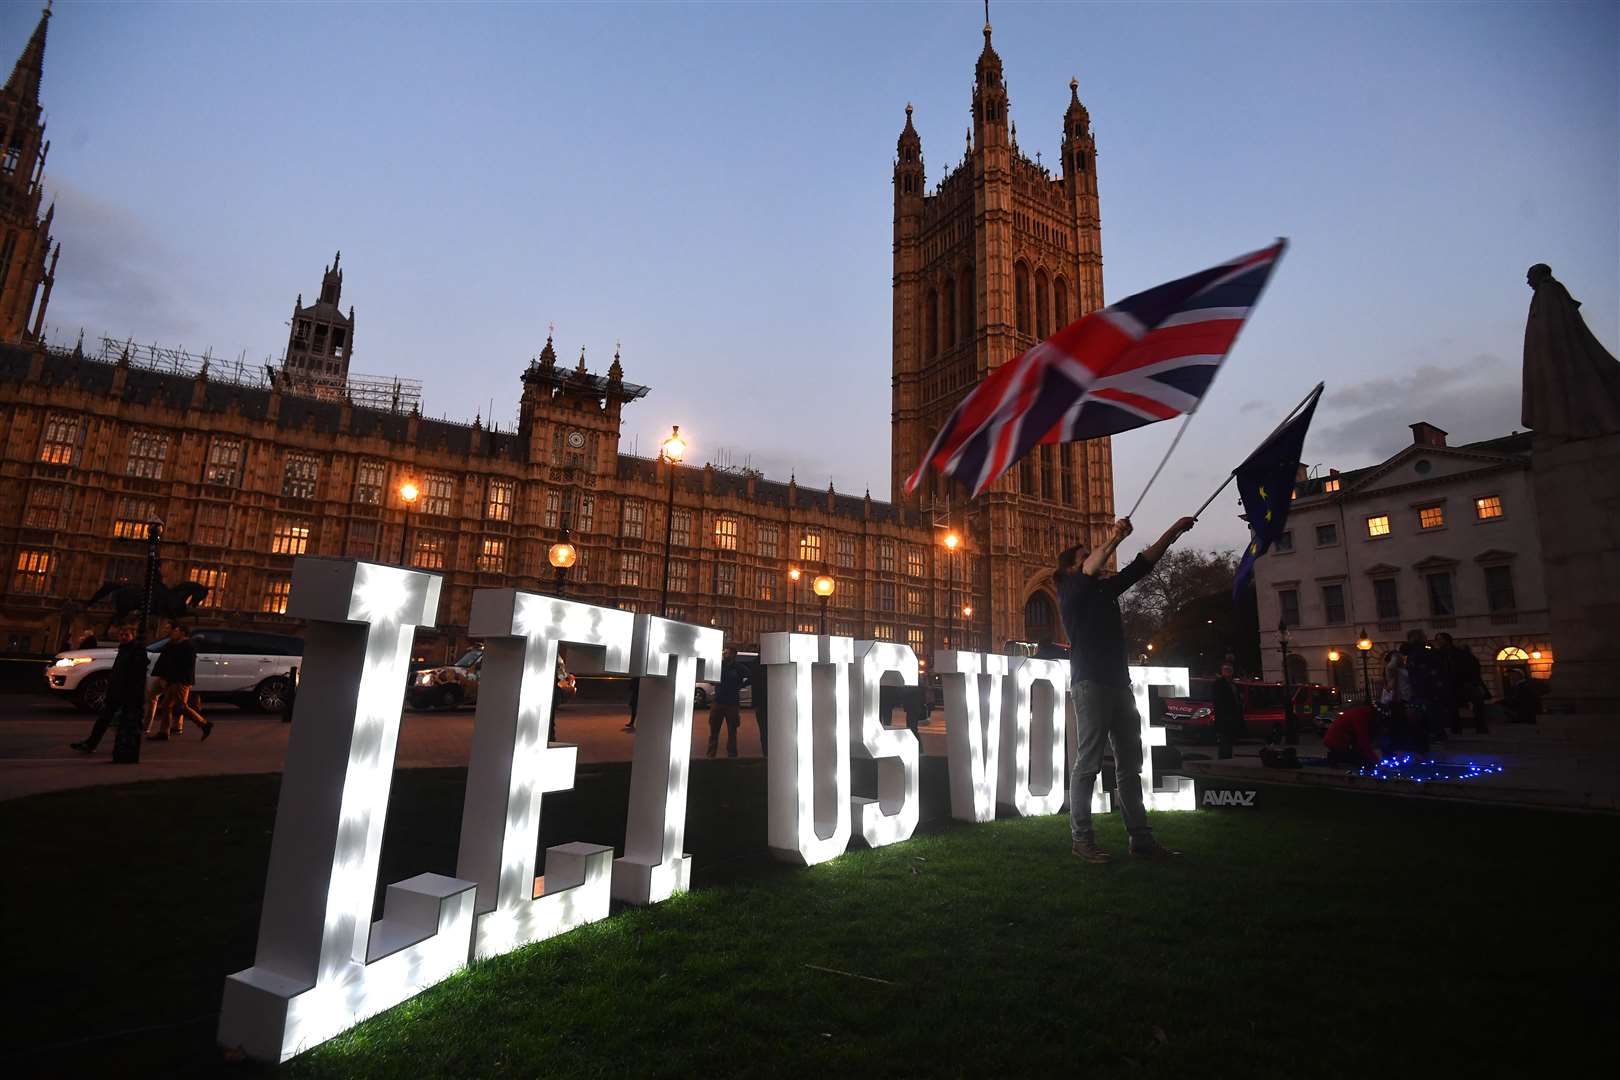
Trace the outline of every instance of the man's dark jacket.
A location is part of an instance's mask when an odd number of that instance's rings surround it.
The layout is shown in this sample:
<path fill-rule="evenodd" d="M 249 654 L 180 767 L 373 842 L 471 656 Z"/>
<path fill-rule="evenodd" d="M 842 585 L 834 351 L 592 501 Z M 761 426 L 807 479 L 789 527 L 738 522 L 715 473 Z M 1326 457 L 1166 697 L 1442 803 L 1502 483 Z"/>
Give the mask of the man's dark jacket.
<path fill-rule="evenodd" d="M 174 683 L 189 685 L 195 685 L 196 646 L 187 638 L 183 638 L 178 641 L 171 640 L 160 653 L 152 672 L 155 677 L 160 677 Z"/>
<path fill-rule="evenodd" d="M 132 706 L 139 707 L 144 704 L 147 675 L 148 654 L 142 642 L 131 640 L 120 645 L 111 671 L 106 700 L 107 706 Z"/>

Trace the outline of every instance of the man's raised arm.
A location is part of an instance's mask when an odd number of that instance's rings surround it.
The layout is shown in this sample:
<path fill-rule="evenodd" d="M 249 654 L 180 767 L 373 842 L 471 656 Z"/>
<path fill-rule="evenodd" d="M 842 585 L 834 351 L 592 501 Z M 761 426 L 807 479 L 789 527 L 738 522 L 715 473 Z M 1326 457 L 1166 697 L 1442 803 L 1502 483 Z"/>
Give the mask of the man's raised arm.
<path fill-rule="evenodd" d="M 1095 578 L 1106 565 L 1109 559 L 1122 541 L 1131 534 L 1132 526 L 1128 518 L 1121 518 L 1116 523 L 1108 540 L 1093 550 L 1083 563 L 1081 573 Z"/>

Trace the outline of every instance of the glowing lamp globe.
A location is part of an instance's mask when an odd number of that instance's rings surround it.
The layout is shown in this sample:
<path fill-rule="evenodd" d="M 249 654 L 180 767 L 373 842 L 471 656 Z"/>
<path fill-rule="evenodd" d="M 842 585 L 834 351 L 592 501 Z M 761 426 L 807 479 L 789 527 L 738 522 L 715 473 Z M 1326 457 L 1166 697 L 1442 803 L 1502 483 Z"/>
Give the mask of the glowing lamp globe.
<path fill-rule="evenodd" d="M 789 569 L 788 574 L 789 578 L 794 582 L 798 582 L 802 576 L 802 572 L 797 566 Z"/>
<path fill-rule="evenodd" d="M 1330 649 L 1328 653 L 1328 658 L 1330 663 L 1337 663 L 1341 657 L 1341 653 L 1336 649 Z"/>
<path fill-rule="evenodd" d="M 406 482 L 399 489 L 400 498 L 407 504 L 413 504 L 418 498 L 420 493 L 418 488 L 414 483 Z"/>
<path fill-rule="evenodd" d="M 813 590 L 818 597 L 829 597 L 835 592 L 835 582 L 833 578 L 827 575 L 818 575 L 813 582 Z"/>
<path fill-rule="evenodd" d="M 1357 650 L 1364 653 L 1369 652 L 1373 649 L 1373 643 L 1369 637 L 1363 631 L 1356 643 Z"/>
<path fill-rule="evenodd" d="M 559 542 L 550 546 L 548 553 L 548 560 L 551 566 L 557 569 L 567 569 L 572 567 L 577 560 L 577 550 L 571 543 Z"/>
<path fill-rule="evenodd" d="M 953 552 L 961 545 L 961 536 L 953 531 L 947 533 L 942 541 L 949 551 Z"/>
<path fill-rule="evenodd" d="M 661 453 L 666 461 L 678 463 L 683 460 L 687 447 L 686 441 L 679 436 L 679 426 L 675 425 L 672 429 L 672 435 L 661 444 Z"/>

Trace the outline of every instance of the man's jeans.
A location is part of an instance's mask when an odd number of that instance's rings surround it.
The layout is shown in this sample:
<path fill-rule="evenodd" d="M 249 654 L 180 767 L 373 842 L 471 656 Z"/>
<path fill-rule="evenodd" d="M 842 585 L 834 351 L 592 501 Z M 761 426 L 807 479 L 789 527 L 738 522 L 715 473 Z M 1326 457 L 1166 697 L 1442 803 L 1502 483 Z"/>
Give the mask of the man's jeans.
<path fill-rule="evenodd" d="M 1140 717 L 1131 688 L 1110 686 L 1090 681 L 1075 681 L 1072 686 L 1077 722 L 1077 744 L 1069 791 L 1072 839 L 1077 842 L 1093 840 L 1091 805 L 1097 774 L 1101 771 L 1104 742 L 1112 739 L 1116 774 L 1116 796 L 1133 849 L 1154 844 L 1144 805 L 1140 774 L 1143 758 Z"/>

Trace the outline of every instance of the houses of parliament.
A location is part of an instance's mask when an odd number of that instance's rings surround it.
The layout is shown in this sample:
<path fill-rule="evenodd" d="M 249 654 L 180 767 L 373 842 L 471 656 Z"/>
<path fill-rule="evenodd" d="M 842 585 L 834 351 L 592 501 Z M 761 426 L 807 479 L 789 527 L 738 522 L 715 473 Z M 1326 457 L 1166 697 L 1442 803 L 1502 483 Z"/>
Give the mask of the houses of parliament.
<path fill-rule="evenodd" d="M 518 420 L 514 430 L 424 418 L 413 401 L 356 393 L 351 364 L 358 346 L 353 306 L 344 311 L 340 257 L 325 268 L 314 303 L 295 302 L 285 357 L 264 375 L 152 362 L 138 351 L 49 347 L 40 333 L 57 268 L 71 275 L 74 252 L 50 251 L 52 211 L 40 215 L 46 151 L 42 113 L 47 10 L 0 95 L 0 569 L 0 640 L 11 653 L 49 653 L 66 636 L 104 627 L 111 611 L 84 606 L 103 582 L 143 578 L 147 521 L 162 521 L 162 577 L 207 585 L 199 621 L 271 630 L 297 629 L 285 613 L 295 557 L 308 554 L 404 563 L 445 576 L 437 627 L 420 635 L 418 650 L 435 658 L 464 646 L 473 589 L 500 586 L 566 594 L 592 603 L 657 612 L 667 570 L 670 617 L 719 627 L 743 648 L 776 629 L 832 633 L 908 643 L 926 660 L 939 647 L 1001 648 L 1009 640 L 1062 639 L 1049 570 L 1060 547 L 1105 530 L 1113 513 L 1108 440 L 1040 450 L 977 499 L 936 477 L 911 497 L 902 483 L 951 409 L 988 372 L 1102 301 L 1096 159 L 1089 118 L 1072 81 L 1062 121 L 1062 168 L 1055 173 L 1020 153 L 1001 64 L 987 24 L 975 72 L 965 153 L 930 184 L 909 105 L 893 168 L 894 239 L 891 501 L 770 479 L 751 471 L 665 462 L 620 452 L 621 413 L 645 394 L 616 354 L 604 373 L 558 354 L 550 337 L 535 356 L 515 363 Z M 561 579 L 548 562 L 548 549 L 566 534 L 579 558 Z M 836 583 L 825 610 L 809 583 L 822 574 Z"/>

